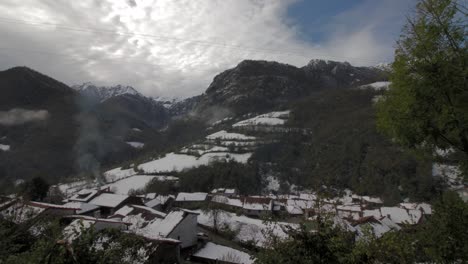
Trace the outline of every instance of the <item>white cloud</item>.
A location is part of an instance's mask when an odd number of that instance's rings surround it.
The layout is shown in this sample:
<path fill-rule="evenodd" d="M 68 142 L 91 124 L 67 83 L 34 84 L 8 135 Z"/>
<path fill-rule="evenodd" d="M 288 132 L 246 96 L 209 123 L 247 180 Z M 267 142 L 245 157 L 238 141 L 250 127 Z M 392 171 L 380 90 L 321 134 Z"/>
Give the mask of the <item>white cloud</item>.
<path fill-rule="evenodd" d="M 243 59 L 260 59 L 275 60 L 299 66 L 305 65 L 311 58 L 327 58 L 337 60 L 346 60 L 359 64 L 371 64 L 390 58 L 392 42 L 383 44 L 376 29 L 382 26 L 381 21 L 389 21 L 388 14 L 380 18 L 377 14 L 366 20 L 355 20 L 364 11 L 378 12 L 392 1 L 386 0 L 375 9 L 369 0 L 361 7 L 339 15 L 332 20 L 329 37 L 324 43 L 307 43 L 299 38 L 300 34 L 298 28 L 287 15 L 287 9 L 295 0 L 206 0 L 202 1 L 184 0 L 84 0 L 77 1 L 54 0 L 3 0 L 0 4 L 0 32 L 2 39 L 0 46 L 0 68 L 4 69 L 19 65 L 30 66 L 68 84 L 80 83 L 89 80 L 98 84 L 110 85 L 118 83 L 132 85 L 146 95 L 183 97 L 195 95 L 203 92 L 217 73 L 234 66 Z M 36 22 L 35 26 L 9 20 L 5 18 L 26 20 Z M 353 24 L 358 27 L 350 29 Z"/>

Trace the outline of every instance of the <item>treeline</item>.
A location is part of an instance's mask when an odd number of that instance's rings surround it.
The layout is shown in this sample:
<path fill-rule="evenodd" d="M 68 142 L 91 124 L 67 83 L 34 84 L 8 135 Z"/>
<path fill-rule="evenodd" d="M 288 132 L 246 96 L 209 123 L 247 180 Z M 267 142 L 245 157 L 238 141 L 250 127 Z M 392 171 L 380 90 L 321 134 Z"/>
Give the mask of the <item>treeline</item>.
<path fill-rule="evenodd" d="M 179 192 L 210 192 L 215 188 L 234 188 L 238 190 L 240 194 L 246 195 L 249 194 L 257 194 L 261 192 L 263 185 L 262 178 L 257 164 L 244 164 L 233 161 L 219 161 L 180 172 L 173 175 L 179 177 L 179 181 L 176 183 L 169 181 L 162 182 L 155 179 L 146 186 L 144 192 L 148 193 L 155 192 L 159 194 L 175 194 Z"/>

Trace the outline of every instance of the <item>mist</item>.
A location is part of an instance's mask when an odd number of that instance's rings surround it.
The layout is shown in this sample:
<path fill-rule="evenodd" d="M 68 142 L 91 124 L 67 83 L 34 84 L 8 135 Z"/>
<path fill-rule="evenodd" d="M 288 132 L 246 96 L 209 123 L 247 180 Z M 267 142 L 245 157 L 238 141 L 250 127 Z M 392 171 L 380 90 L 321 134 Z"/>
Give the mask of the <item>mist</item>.
<path fill-rule="evenodd" d="M 28 110 L 19 108 L 15 108 L 8 111 L 0 111 L 0 125 L 10 126 L 19 125 L 30 122 L 42 121 L 47 119 L 49 115 L 48 110 Z"/>

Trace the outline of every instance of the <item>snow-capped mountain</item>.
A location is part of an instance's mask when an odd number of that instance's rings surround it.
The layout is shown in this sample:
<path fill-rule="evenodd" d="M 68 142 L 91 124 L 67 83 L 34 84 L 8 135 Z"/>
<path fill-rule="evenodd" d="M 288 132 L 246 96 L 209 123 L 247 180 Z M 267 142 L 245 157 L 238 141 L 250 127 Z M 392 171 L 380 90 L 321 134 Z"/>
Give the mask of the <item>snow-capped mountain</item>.
<path fill-rule="evenodd" d="M 75 85 L 71 87 L 81 93 L 81 94 L 96 98 L 98 98 L 101 102 L 113 97 L 125 94 L 144 96 L 136 90 L 130 86 L 117 85 L 113 86 L 97 86 L 89 82 L 87 82 L 80 85 Z"/>

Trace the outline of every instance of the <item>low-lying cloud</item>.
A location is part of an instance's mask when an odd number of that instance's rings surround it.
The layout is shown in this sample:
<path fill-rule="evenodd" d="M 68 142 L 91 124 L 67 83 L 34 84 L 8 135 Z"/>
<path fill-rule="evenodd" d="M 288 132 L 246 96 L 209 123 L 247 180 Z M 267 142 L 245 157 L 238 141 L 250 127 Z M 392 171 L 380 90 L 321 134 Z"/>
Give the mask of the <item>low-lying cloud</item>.
<path fill-rule="evenodd" d="M 32 122 L 42 121 L 48 118 L 49 114 L 47 110 L 28 110 L 19 108 L 15 108 L 8 111 L 0 111 L 0 125 L 9 126 L 20 125 L 25 123 Z"/>

